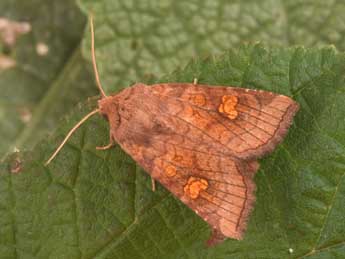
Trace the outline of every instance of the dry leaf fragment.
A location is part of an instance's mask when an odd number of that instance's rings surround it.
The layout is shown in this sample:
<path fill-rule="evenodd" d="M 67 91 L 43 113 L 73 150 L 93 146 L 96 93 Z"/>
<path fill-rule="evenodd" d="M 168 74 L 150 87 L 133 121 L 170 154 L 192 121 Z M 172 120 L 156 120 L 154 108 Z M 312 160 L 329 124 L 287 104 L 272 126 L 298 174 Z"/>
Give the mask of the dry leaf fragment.
<path fill-rule="evenodd" d="M 0 17 L 0 40 L 6 45 L 10 47 L 11 47 L 15 44 L 18 37 L 31 31 L 31 25 L 27 22 L 19 22 L 10 20 L 6 18 Z"/>

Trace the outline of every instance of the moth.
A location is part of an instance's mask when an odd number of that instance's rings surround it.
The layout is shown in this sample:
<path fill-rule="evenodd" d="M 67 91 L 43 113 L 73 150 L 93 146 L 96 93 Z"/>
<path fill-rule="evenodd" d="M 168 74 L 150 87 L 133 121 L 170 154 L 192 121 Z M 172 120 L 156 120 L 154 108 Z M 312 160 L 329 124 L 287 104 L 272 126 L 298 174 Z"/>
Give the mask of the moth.
<path fill-rule="evenodd" d="M 196 82 L 192 83 L 164 83 L 149 85 L 138 83 L 114 95 L 107 96 L 101 86 L 97 70 L 94 47 L 94 35 L 92 18 L 91 16 L 92 57 L 96 81 L 102 95 L 98 103 L 98 108 L 83 118 L 68 134 L 65 139 L 48 161 L 47 165 L 54 158 L 74 131 L 86 120 L 95 114 L 100 114 L 108 120 L 110 129 L 110 144 L 97 149 L 107 149 L 117 143 L 155 180 L 159 182 L 196 213 L 212 227 L 213 231 L 207 245 L 213 245 L 221 242 L 226 238 L 242 239 L 245 231 L 249 215 L 255 200 L 255 185 L 253 178 L 259 167 L 257 159 L 272 151 L 283 139 L 300 105 L 288 97 L 270 92 L 232 87 L 201 85 Z"/>

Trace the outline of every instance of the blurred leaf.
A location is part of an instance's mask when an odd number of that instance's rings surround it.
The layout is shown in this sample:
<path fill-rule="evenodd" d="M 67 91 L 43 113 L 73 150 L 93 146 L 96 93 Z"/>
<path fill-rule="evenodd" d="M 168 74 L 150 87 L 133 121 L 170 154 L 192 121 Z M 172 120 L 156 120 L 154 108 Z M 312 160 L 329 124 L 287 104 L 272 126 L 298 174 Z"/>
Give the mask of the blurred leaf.
<path fill-rule="evenodd" d="M 227 53 L 221 57 L 195 60 L 186 67 L 168 76 L 160 81 L 186 82 L 193 74 L 202 75 L 202 83 L 218 85 L 236 85 L 268 90 L 292 96 L 300 103 L 301 109 L 284 143 L 271 155 L 261 161 L 261 168 L 255 179 L 257 186 L 257 202 L 249 222 L 248 230 L 243 241 L 227 240 L 222 244 L 210 249 L 205 248 L 204 242 L 211 232 L 207 224 L 159 185 L 155 193 L 151 192 L 149 177 L 117 146 L 109 151 L 96 151 L 94 147 L 108 142 L 108 127 L 106 121 L 97 115 L 80 128 L 49 167 L 42 166 L 44 162 L 72 125 L 95 106 L 92 100 L 76 110 L 57 132 L 55 139 L 37 146 L 32 153 L 14 153 L 0 168 L 0 254 L 7 258 L 19 257 L 34 258 L 238 258 L 297 258 L 304 257 L 319 258 L 344 257 L 345 233 L 345 177 L 345 106 L 344 102 L 345 68 L 345 55 L 337 52 L 332 48 L 313 49 L 297 48 L 265 48 L 259 45 L 248 45 Z"/>
<path fill-rule="evenodd" d="M 32 28 L 31 32 L 19 38 L 16 45 L 11 49 L 4 49 L 10 56 L 16 60 L 17 66 L 13 69 L 0 72 L 0 87 L 1 91 L 0 98 L 0 134 L 1 138 L 0 147 L 0 160 L 6 152 L 12 151 L 14 147 L 21 148 L 25 147 L 30 149 L 34 143 L 50 130 L 54 130 L 60 117 L 78 102 L 91 94 L 95 93 L 92 75 L 88 70 L 86 64 L 81 55 L 79 47 L 80 42 L 86 20 L 77 7 L 73 0 L 53 1 L 36 0 L 32 1 L 7 0 L 0 2 L 0 16 L 16 21 L 28 21 Z M 47 46 L 49 50 L 46 55 L 39 55 L 36 49 L 39 44 Z"/>

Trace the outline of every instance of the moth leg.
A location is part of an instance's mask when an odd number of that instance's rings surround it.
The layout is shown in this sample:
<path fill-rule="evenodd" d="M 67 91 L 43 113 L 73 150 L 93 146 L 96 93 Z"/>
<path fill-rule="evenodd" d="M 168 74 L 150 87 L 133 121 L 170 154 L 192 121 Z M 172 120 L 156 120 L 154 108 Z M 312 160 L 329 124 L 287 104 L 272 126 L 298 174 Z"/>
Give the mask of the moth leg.
<path fill-rule="evenodd" d="M 194 78 L 193 83 L 195 85 L 199 84 L 198 83 L 198 79 L 196 78 Z"/>
<path fill-rule="evenodd" d="M 151 181 L 152 191 L 155 192 L 156 188 L 155 184 L 155 180 L 151 177 Z"/>
<path fill-rule="evenodd" d="M 96 149 L 99 150 L 105 150 L 109 149 L 115 145 L 115 143 L 110 134 L 110 137 L 109 144 L 105 146 L 97 146 Z"/>

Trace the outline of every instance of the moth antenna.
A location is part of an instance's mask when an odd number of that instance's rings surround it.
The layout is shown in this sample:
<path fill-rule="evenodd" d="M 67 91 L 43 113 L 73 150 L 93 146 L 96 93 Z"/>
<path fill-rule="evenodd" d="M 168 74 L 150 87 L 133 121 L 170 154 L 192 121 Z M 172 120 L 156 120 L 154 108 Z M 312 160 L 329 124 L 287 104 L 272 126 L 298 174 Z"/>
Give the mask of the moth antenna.
<path fill-rule="evenodd" d="M 65 138 L 56 150 L 47 161 L 45 164 L 46 167 L 56 156 L 63 147 L 68 140 L 75 131 L 87 120 L 92 116 L 100 111 L 98 110 L 100 109 L 95 109 L 97 110 L 94 110 L 82 118 L 69 132 L 66 136 Z"/>
<path fill-rule="evenodd" d="M 91 13 L 89 16 L 90 23 L 91 37 L 91 49 L 93 68 L 97 85 L 103 98 L 107 96 L 104 91 L 101 84 L 98 71 L 96 62 L 95 49 L 95 44 L 94 27 L 93 16 Z"/>

